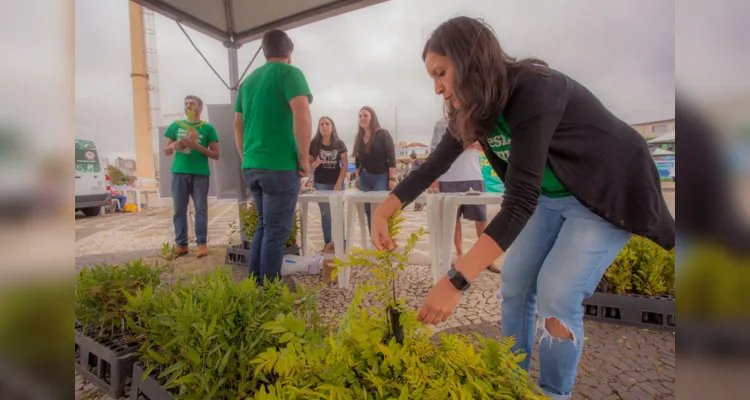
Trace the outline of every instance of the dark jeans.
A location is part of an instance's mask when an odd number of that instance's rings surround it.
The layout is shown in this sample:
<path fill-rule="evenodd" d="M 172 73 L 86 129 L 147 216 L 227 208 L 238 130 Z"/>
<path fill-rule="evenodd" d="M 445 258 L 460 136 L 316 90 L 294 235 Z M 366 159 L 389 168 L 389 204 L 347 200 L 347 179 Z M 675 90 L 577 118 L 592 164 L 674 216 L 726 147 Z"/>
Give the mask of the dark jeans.
<path fill-rule="evenodd" d="M 375 191 L 384 191 L 389 190 L 389 175 L 387 172 L 382 174 L 374 174 L 363 170 L 360 174 L 360 183 L 359 189 L 364 192 Z M 368 226 L 368 230 L 371 230 L 371 208 L 368 202 L 365 206 L 365 210 Z"/>
<path fill-rule="evenodd" d="M 320 202 L 318 204 L 320 209 L 321 215 L 321 223 L 323 232 L 324 240 L 324 244 L 328 244 L 332 241 L 331 214 L 330 208 L 330 204 L 326 202 L 327 203 Z M 317 190 L 334 190 L 335 184 L 331 184 L 319 183 L 315 182 L 313 187 Z M 341 188 L 343 191 L 343 182 Z"/>
<path fill-rule="evenodd" d="M 249 273 L 261 284 L 266 280 L 281 279 L 281 269 L 286 242 L 291 232 L 294 214 L 300 188 L 300 179 L 298 171 L 278 171 L 255 169 L 243 169 L 245 183 L 252 193 L 253 201 L 258 213 L 258 224 L 252 240 L 249 264 Z"/>
<path fill-rule="evenodd" d="M 187 214 L 188 210 L 189 198 L 192 197 L 195 208 L 195 233 L 197 245 L 205 245 L 207 242 L 207 225 L 208 221 L 207 214 L 207 198 L 209 187 L 209 176 L 191 174 L 173 173 L 171 187 L 173 202 L 173 219 L 175 231 L 175 241 L 178 246 L 188 246 L 188 218 Z"/>
<path fill-rule="evenodd" d="M 113 200 L 114 199 L 117 199 L 119 202 L 119 206 L 117 210 L 119 211 L 123 210 L 127 202 L 127 197 L 124 195 L 118 194 L 120 195 L 112 195 Z"/>

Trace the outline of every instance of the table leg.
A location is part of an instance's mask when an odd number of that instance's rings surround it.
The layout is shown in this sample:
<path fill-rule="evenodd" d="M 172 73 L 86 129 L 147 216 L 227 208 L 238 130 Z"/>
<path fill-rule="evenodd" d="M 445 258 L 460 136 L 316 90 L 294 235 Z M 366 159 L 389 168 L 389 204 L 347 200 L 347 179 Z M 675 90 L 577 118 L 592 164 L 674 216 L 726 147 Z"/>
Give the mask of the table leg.
<path fill-rule="evenodd" d="M 303 201 L 299 203 L 300 211 L 300 219 L 301 241 L 301 246 L 300 253 L 303 257 L 306 256 L 307 251 L 308 233 L 308 214 L 309 202 Z"/>
<path fill-rule="evenodd" d="M 442 254 L 441 276 L 447 273 L 451 265 L 451 259 L 453 244 L 453 239 L 457 221 L 456 217 L 458 206 L 454 199 L 446 196 L 443 201 L 443 210 L 442 214 L 443 222 L 443 230 L 442 235 L 443 239 Z"/>
<path fill-rule="evenodd" d="M 357 213 L 356 205 L 353 201 L 348 201 L 346 206 L 347 210 L 346 220 L 347 220 L 345 232 L 346 236 L 346 254 L 350 253 L 354 238 L 354 233 L 355 217 Z"/>
<path fill-rule="evenodd" d="M 368 234 L 368 230 L 366 217 L 365 210 L 365 203 L 358 203 L 356 204 L 360 230 L 361 248 L 364 250 L 368 249 L 368 240 L 367 242 Z M 372 206 L 371 208 L 371 214 L 372 212 Z"/>
<path fill-rule="evenodd" d="M 431 269 L 433 277 L 433 284 L 436 284 L 438 280 L 442 277 L 442 271 L 441 267 L 442 261 L 442 238 L 440 234 L 442 230 L 441 210 L 442 206 L 442 195 L 427 195 L 428 232 L 429 230 L 429 242 L 431 261 Z"/>
<path fill-rule="evenodd" d="M 343 230 L 344 226 L 343 206 L 344 206 L 343 196 L 339 195 L 332 195 L 329 201 L 331 211 L 332 237 L 334 244 L 336 258 L 343 260 L 345 255 L 344 234 Z M 339 274 L 338 279 L 339 287 L 345 289 L 349 287 L 350 268 L 347 268 Z"/>

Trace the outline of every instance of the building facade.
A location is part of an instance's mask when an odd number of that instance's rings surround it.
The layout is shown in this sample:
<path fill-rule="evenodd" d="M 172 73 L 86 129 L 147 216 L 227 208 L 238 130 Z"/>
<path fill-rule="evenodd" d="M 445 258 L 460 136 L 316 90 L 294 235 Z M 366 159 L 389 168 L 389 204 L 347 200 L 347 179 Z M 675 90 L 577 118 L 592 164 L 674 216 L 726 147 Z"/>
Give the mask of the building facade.
<path fill-rule="evenodd" d="M 663 120 L 639 123 L 637 124 L 632 124 L 631 126 L 640 133 L 643 138 L 647 139 L 654 138 L 675 130 L 675 119 L 669 119 L 667 120 Z"/>

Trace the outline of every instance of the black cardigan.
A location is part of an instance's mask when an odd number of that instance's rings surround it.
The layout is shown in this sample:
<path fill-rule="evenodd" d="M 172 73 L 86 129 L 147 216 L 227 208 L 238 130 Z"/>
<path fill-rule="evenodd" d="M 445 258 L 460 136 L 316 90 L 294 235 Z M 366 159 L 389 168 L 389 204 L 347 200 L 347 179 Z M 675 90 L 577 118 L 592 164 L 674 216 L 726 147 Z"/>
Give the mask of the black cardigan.
<path fill-rule="evenodd" d="M 388 173 L 390 168 L 396 168 L 395 153 L 395 149 L 394 142 L 390 134 L 387 130 L 381 128 L 372 135 L 370 152 L 366 152 L 364 141 L 355 144 L 355 152 L 357 153 L 355 157 L 355 166 L 360 172 L 364 170 L 374 174 L 379 174 Z"/>
<path fill-rule="evenodd" d="M 541 189 L 542 176 L 546 163 L 571 194 L 594 213 L 626 231 L 649 238 L 666 249 L 673 249 L 675 241 L 675 223 L 662 196 L 660 179 L 646 142 L 635 130 L 608 111 L 594 95 L 576 81 L 557 71 L 551 70 L 549 76 L 526 72 L 518 74 L 503 114 L 510 128 L 511 142 L 509 163 L 503 161 L 489 148 L 486 137 L 479 140 L 490 164 L 506 185 L 500 213 L 492 221 L 485 231 L 505 252 L 524 227 L 536 208 Z M 447 130 L 437 147 L 420 167 L 407 176 L 392 192 L 403 203 L 410 203 L 433 182 L 446 171 L 465 149 Z"/>

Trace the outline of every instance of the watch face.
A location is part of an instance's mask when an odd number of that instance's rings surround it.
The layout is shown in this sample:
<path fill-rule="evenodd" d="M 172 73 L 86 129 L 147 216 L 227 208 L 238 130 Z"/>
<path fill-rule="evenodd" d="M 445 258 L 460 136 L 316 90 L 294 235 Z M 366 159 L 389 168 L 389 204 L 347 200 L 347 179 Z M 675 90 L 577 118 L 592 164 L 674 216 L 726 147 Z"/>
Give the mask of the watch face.
<path fill-rule="evenodd" d="M 470 286 L 469 282 L 465 278 L 465 277 L 453 268 L 451 268 L 448 273 L 449 279 L 452 284 L 459 290 L 464 291 Z"/>

